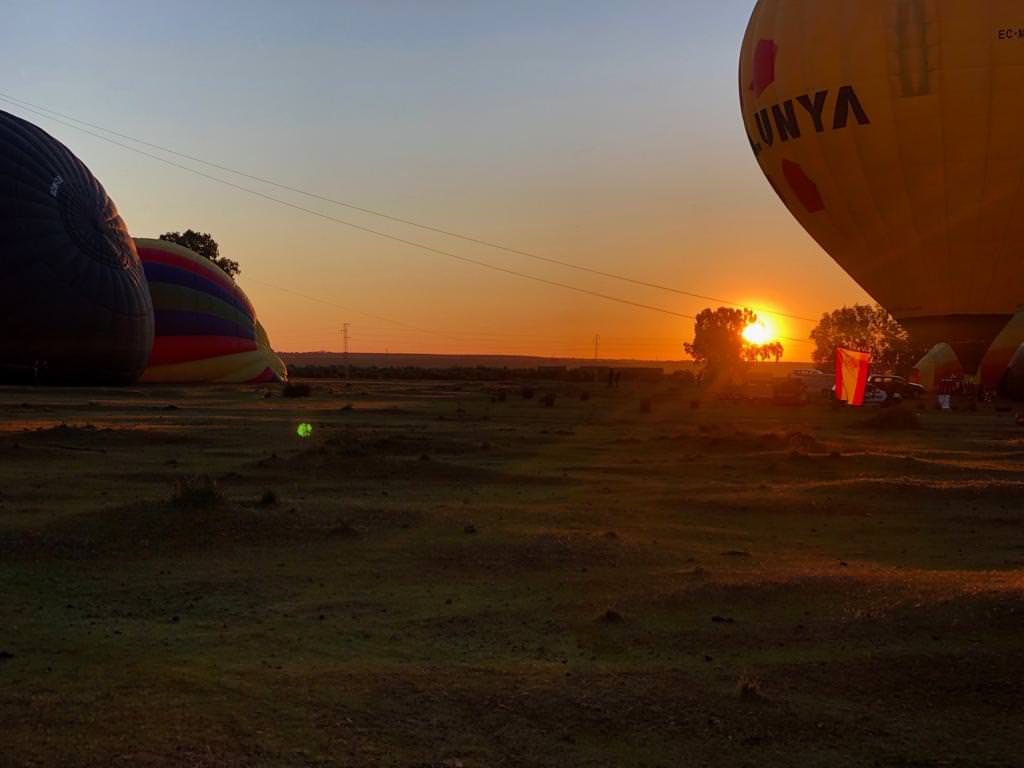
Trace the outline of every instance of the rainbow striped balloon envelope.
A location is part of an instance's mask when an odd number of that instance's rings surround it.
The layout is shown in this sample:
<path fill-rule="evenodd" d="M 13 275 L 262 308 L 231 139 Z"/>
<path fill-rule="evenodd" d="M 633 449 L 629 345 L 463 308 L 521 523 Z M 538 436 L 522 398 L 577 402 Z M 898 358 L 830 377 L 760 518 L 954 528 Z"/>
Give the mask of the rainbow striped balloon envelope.
<path fill-rule="evenodd" d="M 166 241 L 136 238 L 135 244 L 145 272 L 153 302 L 155 322 L 155 337 L 147 368 L 140 379 L 142 383 L 265 383 L 285 381 L 287 377 L 286 366 L 273 351 L 266 333 L 256 318 L 253 306 L 239 286 L 215 264 L 185 247 Z"/>

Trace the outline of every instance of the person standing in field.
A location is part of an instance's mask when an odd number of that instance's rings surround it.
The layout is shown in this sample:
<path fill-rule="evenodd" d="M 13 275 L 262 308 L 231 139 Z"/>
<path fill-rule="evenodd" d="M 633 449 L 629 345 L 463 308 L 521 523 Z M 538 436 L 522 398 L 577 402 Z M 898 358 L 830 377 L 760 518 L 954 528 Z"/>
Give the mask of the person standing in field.
<path fill-rule="evenodd" d="M 940 380 L 937 390 L 937 404 L 940 410 L 947 411 L 951 411 L 951 398 L 955 388 L 955 381 L 951 378 L 945 378 Z"/>

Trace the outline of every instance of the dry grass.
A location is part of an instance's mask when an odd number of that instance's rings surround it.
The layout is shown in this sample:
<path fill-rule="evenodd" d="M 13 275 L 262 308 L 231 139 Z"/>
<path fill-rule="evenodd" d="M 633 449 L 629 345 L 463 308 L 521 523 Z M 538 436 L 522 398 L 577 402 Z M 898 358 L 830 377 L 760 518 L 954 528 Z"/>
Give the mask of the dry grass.
<path fill-rule="evenodd" d="M 863 419 L 896 413 L 707 403 L 693 410 L 694 391 L 642 386 L 561 390 L 557 408 L 538 407 L 541 396 L 497 398 L 493 386 L 427 383 L 322 384 L 301 404 L 244 389 L 0 391 L 0 582 L 0 716 L 4 722 L 0 765 L 111 766 L 565 766 L 862 766 L 1003 766 L 1019 763 L 1024 587 L 1024 450 L 1013 415 L 994 411 L 919 416 L 926 429 L 863 428 Z M 298 418 L 315 426 L 308 441 L 294 434 Z"/>
<path fill-rule="evenodd" d="M 300 382 L 288 382 L 283 385 L 282 390 L 282 397 L 287 398 L 306 398 L 312 396 L 312 388 L 309 384 Z"/>
<path fill-rule="evenodd" d="M 918 413 L 905 404 L 881 409 L 863 421 L 863 426 L 871 429 L 892 431 L 915 430 L 921 428 L 921 422 Z"/>
<path fill-rule="evenodd" d="M 171 502 L 174 506 L 191 509 L 208 509 L 224 504 L 225 498 L 214 480 L 207 475 L 194 475 L 180 478 L 176 481 L 174 491 L 171 497 Z"/>

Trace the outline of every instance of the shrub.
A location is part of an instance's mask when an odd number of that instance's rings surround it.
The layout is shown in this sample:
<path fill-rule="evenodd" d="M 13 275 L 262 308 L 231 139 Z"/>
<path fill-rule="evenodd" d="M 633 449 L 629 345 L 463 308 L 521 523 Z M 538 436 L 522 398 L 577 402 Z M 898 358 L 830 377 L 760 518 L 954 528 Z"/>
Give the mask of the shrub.
<path fill-rule="evenodd" d="M 551 408 L 555 405 L 556 399 L 556 395 L 553 393 L 546 393 L 542 398 L 541 402 L 544 407 Z"/>
<path fill-rule="evenodd" d="M 217 506 L 225 501 L 224 497 L 214 480 L 206 475 L 183 477 L 176 481 L 175 490 L 171 498 L 171 503 L 175 506 L 194 509 L 209 508 Z"/>
<path fill-rule="evenodd" d="M 920 428 L 921 424 L 917 412 L 900 406 L 885 410 L 881 410 L 863 422 L 863 426 L 870 429 L 889 430 L 912 430 Z"/>
<path fill-rule="evenodd" d="M 758 678 L 747 675 L 743 675 L 737 682 L 737 688 L 740 698 L 745 701 L 754 702 L 760 702 L 765 700 L 761 681 Z"/>
<path fill-rule="evenodd" d="M 293 383 L 289 382 L 284 385 L 282 392 L 282 396 L 286 398 L 299 398 L 311 396 L 312 392 L 310 385 L 303 383 Z"/>
<path fill-rule="evenodd" d="M 532 400 L 535 395 L 535 391 L 532 387 L 524 385 L 521 389 L 521 395 L 524 400 Z"/>

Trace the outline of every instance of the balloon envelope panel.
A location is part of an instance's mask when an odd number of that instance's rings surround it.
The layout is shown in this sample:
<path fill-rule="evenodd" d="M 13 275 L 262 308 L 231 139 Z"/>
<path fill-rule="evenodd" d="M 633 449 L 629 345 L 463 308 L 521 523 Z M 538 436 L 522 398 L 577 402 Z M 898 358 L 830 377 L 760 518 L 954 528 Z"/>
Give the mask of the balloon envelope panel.
<path fill-rule="evenodd" d="M 978 381 L 984 391 L 996 391 L 1001 388 L 1011 363 L 1018 350 L 1024 343 L 1024 310 L 1017 313 L 999 334 L 986 353 L 978 372 Z"/>
<path fill-rule="evenodd" d="M 288 377 L 285 366 L 274 352 L 249 300 L 233 280 L 209 260 L 177 244 L 158 240 L 136 239 L 136 246 L 143 265 L 153 299 L 156 332 L 148 366 L 141 380 L 148 383 L 256 383 L 282 381 Z"/>
<path fill-rule="evenodd" d="M 135 381 L 146 365 L 153 337 L 152 304 L 134 244 L 113 202 L 86 166 L 63 145 L 40 128 L 0 110 L 0 323 L 0 376 L 21 378 L 25 370 L 36 369 L 40 381 L 71 384 L 127 384 Z"/>
<path fill-rule="evenodd" d="M 759 0 L 752 16 L 741 51 L 740 84 L 743 119 L 760 166 L 790 211 L 833 258 L 922 342 L 950 342 L 967 368 L 976 369 L 984 352 L 1024 299 L 1024 143 L 1019 139 L 1024 110 L 1024 4 L 1011 0 Z"/>
<path fill-rule="evenodd" d="M 1011 362 L 1003 383 L 1004 394 L 1013 399 L 1019 401 L 1024 400 L 1024 347 L 1021 347 L 1017 352 Z"/>
<path fill-rule="evenodd" d="M 935 391 L 942 380 L 950 378 L 958 378 L 963 376 L 964 371 L 954 351 L 948 344 L 943 343 L 935 346 L 916 364 L 912 379 L 929 391 Z"/>

